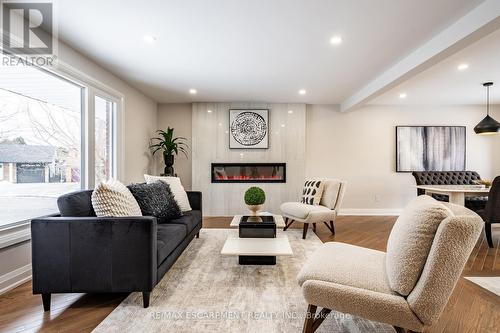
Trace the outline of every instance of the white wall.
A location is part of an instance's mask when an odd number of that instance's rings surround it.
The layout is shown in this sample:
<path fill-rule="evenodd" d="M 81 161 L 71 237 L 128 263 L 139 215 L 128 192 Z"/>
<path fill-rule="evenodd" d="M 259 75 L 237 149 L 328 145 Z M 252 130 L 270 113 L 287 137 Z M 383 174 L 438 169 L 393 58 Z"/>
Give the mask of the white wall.
<path fill-rule="evenodd" d="M 279 213 L 279 206 L 283 201 L 297 200 L 301 191 L 305 175 L 305 132 L 306 108 L 305 104 L 232 103 L 193 103 L 192 128 L 192 162 L 193 167 L 192 176 L 192 188 L 203 192 L 203 199 L 204 215 L 220 216 L 246 213 L 247 209 L 243 201 L 244 191 L 253 184 L 237 183 L 211 183 L 210 165 L 214 162 L 287 162 L 287 183 L 260 183 L 255 185 L 263 188 L 266 193 L 266 202 L 263 209 L 275 213 Z M 229 112 L 231 108 L 246 108 L 269 109 L 269 149 L 229 149 Z M 293 113 L 287 112 L 293 109 Z"/>
<path fill-rule="evenodd" d="M 192 107 L 191 103 L 183 103 L 179 104 L 160 104 L 158 107 L 158 129 L 166 130 L 169 127 L 174 128 L 174 135 L 178 137 L 185 137 L 190 148 L 192 146 Z M 187 158 L 181 154 L 175 158 L 174 169 L 176 174 L 181 178 L 181 182 L 187 190 L 191 190 L 192 162 L 191 148 L 189 150 Z M 159 174 L 163 172 L 164 164 L 161 154 L 157 154 L 156 160 L 157 164 L 157 173 Z"/>
<path fill-rule="evenodd" d="M 308 177 L 337 177 L 347 180 L 348 184 L 343 206 L 344 213 L 396 213 L 408 203 L 415 195 L 414 180 L 410 173 L 395 173 L 395 125 L 467 125 L 467 169 L 477 171 L 484 178 L 490 178 L 500 173 L 499 144 L 500 136 L 481 136 L 474 134 L 473 128 L 484 116 L 484 106 L 472 107 L 369 107 L 341 114 L 335 106 L 309 105 L 307 111 L 307 164 L 306 168 Z M 493 116 L 500 120 L 498 109 Z"/>

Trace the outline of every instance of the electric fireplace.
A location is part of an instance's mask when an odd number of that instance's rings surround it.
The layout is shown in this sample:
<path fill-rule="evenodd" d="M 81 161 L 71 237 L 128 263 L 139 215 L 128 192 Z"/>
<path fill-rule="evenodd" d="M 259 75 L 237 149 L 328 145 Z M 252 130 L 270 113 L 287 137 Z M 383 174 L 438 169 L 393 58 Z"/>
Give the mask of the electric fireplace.
<path fill-rule="evenodd" d="M 211 163 L 211 179 L 212 183 L 286 183 L 286 163 Z"/>

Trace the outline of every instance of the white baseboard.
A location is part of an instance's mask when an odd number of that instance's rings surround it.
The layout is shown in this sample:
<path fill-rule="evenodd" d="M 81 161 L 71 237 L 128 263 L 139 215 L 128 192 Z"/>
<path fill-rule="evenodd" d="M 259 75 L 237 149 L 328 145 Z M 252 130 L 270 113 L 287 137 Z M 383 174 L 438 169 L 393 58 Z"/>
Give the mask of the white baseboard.
<path fill-rule="evenodd" d="M 399 216 L 403 209 L 394 209 L 372 208 L 347 208 L 340 210 L 339 215 L 344 216 Z M 232 217 L 235 215 L 204 215 L 204 217 Z"/>
<path fill-rule="evenodd" d="M 31 263 L 27 265 L 23 266 L 5 274 L 0 277 L 0 295 L 30 280 L 32 276 L 32 268 Z"/>
<path fill-rule="evenodd" d="M 341 209 L 339 215 L 344 216 L 349 216 L 347 215 L 356 216 L 398 216 L 402 213 L 402 209 L 391 209 L 369 208 L 365 209 L 359 208 L 347 208 L 345 209 Z"/>

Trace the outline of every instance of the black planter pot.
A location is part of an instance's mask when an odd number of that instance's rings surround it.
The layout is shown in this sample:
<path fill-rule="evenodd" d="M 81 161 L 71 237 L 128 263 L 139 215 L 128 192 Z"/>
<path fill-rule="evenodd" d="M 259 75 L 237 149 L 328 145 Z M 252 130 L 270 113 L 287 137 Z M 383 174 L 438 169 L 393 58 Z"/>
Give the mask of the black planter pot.
<path fill-rule="evenodd" d="M 164 175 L 167 176 L 174 176 L 174 170 L 173 166 L 174 162 L 174 155 L 171 155 L 163 154 L 165 166 L 164 171 Z"/>

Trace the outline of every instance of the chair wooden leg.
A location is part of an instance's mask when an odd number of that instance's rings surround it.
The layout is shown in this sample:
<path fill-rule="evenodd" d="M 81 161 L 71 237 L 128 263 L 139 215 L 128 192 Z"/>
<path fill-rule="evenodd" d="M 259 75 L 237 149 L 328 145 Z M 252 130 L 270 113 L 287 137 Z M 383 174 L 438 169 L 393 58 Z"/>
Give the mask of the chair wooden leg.
<path fill-rule="evenodd" d="M 306 239 L 306 237 L 308 229 L 309 224 L 307 223 L 303 223 L 303 235 L 302 239 Z"/>
<path fill-rule="evenodd" d="M 199 238 L 200 235 L 199 232 L 196 234 L 196 238 Z"/>
<path fill-rule="evenodd" d="M 487 241 L 489 248 L 493 248 L 493 244 L 491 232 L 491 223 L 485 223 L 485 232 Z"/>
<path fill-rule="evenodd" d="M 313 231 L 316 232 L 316 223 L 313 223 Z"/>
<path fill-rule="evenodd" d="M 309 304 L 308 307 L 304 323 L 303 329 L 303 333 L 314 333 L 318 328 L 331 311 L 330 309 L 324 308 L 321 310 L 319 314 L 316 314 L 317 306 Z"/>
<path fill-rule="evenodd" d="M 335 235 L 335 231 L 333 221 L 330 221 L 329 224 L 327 222 L 323 222 L 328 229 L 330 230 L 333 235 Z"/>
<path fill-rule="evenodd" d="M 288 218 L 285 226 L 283 229 L 283 231 L 285 231 L 293 224 L 294 220 L 290 220 L 289 224 L 288 222 Z"/>
<path fill-rule="evenodd" d="M 397 326 L 393 326 L 397 333 L 418 333 L 416 332 L 411 330 L 407 330 L 403 328 Z"/>

